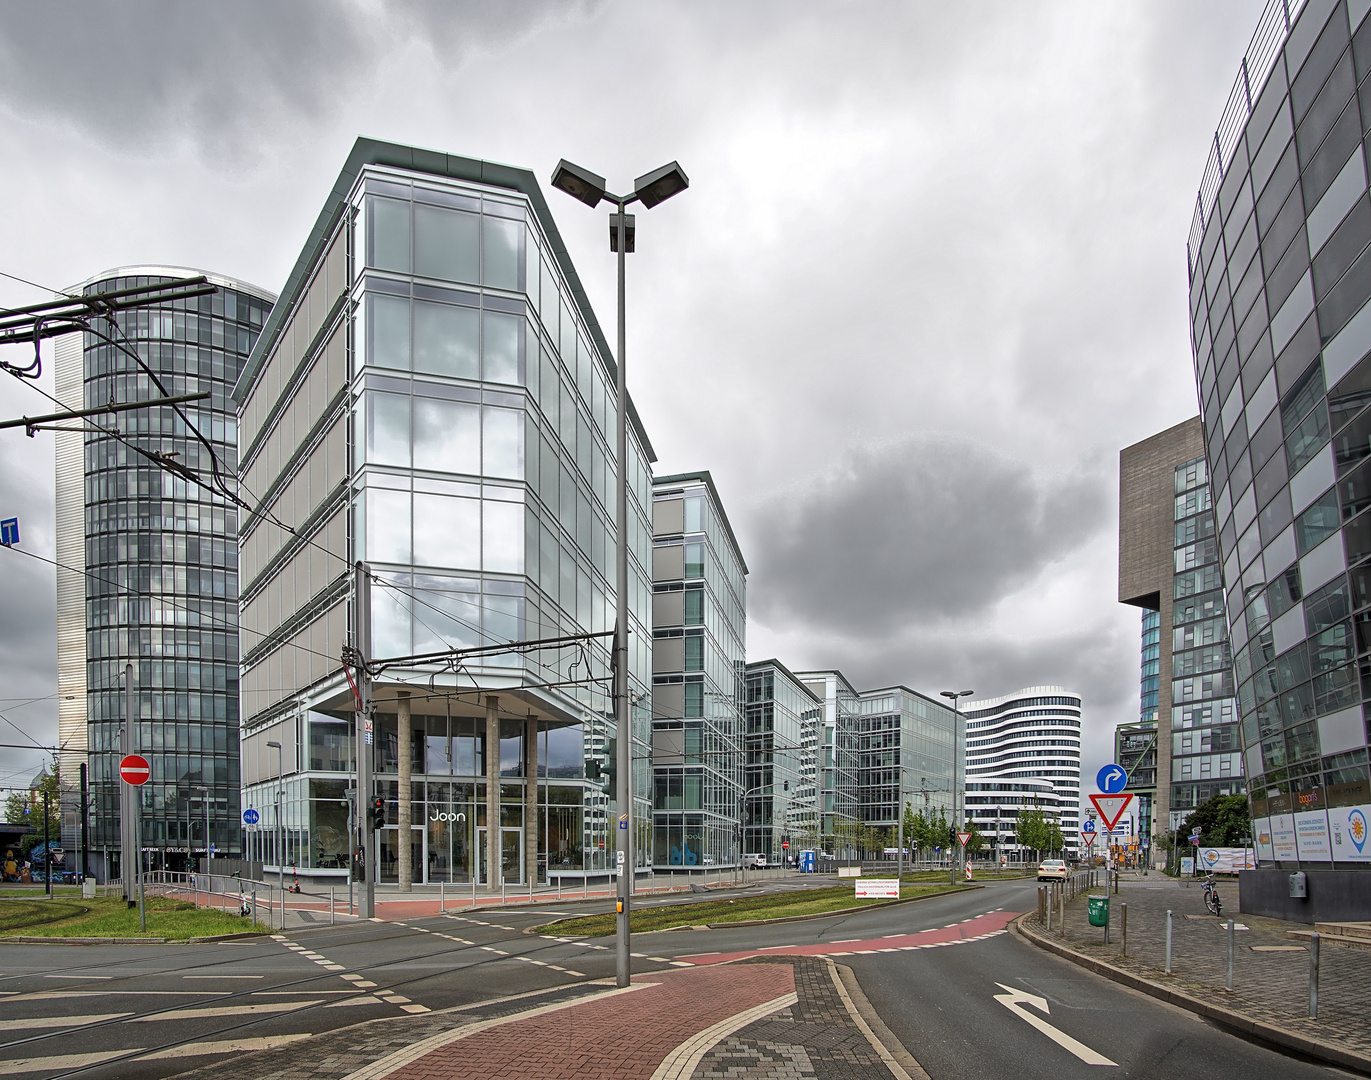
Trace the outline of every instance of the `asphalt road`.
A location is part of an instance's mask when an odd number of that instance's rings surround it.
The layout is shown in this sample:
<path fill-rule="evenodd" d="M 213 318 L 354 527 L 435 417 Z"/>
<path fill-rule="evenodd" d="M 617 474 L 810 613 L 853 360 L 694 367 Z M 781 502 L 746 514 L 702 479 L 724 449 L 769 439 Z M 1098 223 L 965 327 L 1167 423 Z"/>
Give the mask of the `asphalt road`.
<path fill-rule="evenodd" d="M 43 1080 L 59 1077 L 159 1080 L 241 1049 L 276 1046 L 359 1021 L 449 1008 L 512 994 L 525 994 L 614 975 L 612 940 L 565 940 L 522 931 L 549 919 L 548 913 L 510 910 L 292 931 L 282 939 L 221 945 L 0 946 L 0 1074 Z M 1017 1077 L 1060 1080 L 1109 1067 L 1084 1064 L 1078 1051 L 1107 1058 L 1126 1076 L 1230 1078 L 1332 1076 L 1335 1072 L 1238 1039 L 1192 1017 L 1041 952 L 1002 930 L 1010 915 L 1034 903 L 1033 882 L 1005 882 L 978 890 L 850 915 L 756 927 L 643 934 L 634 938 L 635 972 L 649 973 L 675 965 L 717 962 L 745 952 L 821 951 L 852 967 L 882 1018 L 935 1080 Z M 607 910 L 601 903 L 564 905 L 563 913 Z"/>

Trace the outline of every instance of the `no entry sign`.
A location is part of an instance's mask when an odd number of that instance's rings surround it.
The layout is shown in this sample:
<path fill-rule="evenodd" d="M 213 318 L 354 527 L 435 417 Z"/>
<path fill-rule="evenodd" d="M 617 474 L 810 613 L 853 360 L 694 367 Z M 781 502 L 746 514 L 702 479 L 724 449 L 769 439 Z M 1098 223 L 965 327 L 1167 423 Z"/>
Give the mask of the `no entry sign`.
<path fill-rule="evenodd" d="M 140 786 L 148 781 L 150 777 L 150 765 L 146 758 L 135 754 L 130 754 L 121 759 L 119 770 L 121 780 L 133 786 Z"/>

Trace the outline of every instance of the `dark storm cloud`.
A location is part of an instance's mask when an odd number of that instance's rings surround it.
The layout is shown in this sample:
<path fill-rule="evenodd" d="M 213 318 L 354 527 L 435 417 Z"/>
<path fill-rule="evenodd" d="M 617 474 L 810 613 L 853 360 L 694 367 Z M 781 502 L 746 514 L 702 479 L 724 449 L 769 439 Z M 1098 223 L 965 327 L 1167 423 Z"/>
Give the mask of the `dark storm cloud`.
<path fill-rule="evenodd" d="M 407 0 L 379 6 L 324 0 L 237 0 L 229 4 L 198 4 L 167 0 L 122 0 L 118 3 L 10 4 L 0 25 L 0 102 L 18 118 L 54 120 L 139 158 L 163 139 L 187 138 L 204 155 L 218 150 L 252 157 L 266 149 L 258 144 L 282 127 L 320 121 L 370 78 L 378 57 L 416 40 L 451 66 L 475 48 L 506 45 L 548 21 L 572 19 L 593 3 L 555 4 L 538 0 L 490 4 L 467 0 Z"/>
<path fill-rule="evenodd" d="M 753 570 L 748 604 L 757 617 L 775 629 L 794 621 L 815 631 L 837 630 L 866 639 L 911 626 L 975 617 L 1090 540 L 1108 521 L 1109 486 L 1104 476 L 1078 474 L 1040 479 L 1027 466 L 966 443 L 917 437 L 887 447 L 851 451 L 832 473 L 770 499 L 753 518 L 747 555 Z"/>

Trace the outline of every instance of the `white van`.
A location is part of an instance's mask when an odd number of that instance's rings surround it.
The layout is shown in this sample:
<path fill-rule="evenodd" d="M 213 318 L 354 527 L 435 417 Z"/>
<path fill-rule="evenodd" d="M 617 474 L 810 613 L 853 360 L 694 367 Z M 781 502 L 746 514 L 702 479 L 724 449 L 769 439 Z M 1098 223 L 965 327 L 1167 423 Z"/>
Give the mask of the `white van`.
<path fill-rule="evenodd" d="M 744 868 L 766 868 L 768 864 L 765 855 L 760 853 L 756 854 L 743 854 L 743 864 Z"/>

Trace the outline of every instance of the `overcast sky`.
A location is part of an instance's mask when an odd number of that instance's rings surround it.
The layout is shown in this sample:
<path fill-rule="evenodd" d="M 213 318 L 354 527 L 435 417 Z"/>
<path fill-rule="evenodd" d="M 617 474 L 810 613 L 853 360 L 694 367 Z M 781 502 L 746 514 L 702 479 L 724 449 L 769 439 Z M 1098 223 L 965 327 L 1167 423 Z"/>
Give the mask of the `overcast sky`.
<path fill-rule="evenodd" d="M 690 191 L 640 217 L 629 283 L 629 382 L 665 471 L 711 470 L 750 564 L 748 657 L 778 657 L 794 669 L 838 666 L 859 689 L 900 682 L 929 694 L 951 687 L 993 697 L 1030 684 L 1061 684 L 1084 695 L 1086 784 L 1110 754 L 1114 724 L 1138 717 L 1139 612 L 1117 604 L 1117 451 L 1197 412 L 1187 328 L 1185 243 L 1207 148 L 1261 7 L 1257 0 L 915 4 L 404 2 L 89 3 L 29 5 L 6 0 L 0 20 L 0 270 L 57 289 L 113 266 L 143 262 L 197 266 L 279 290 L 355 138 L 360 134 L 529 167 L 544 181 L 563 156 L 621 185 L 674 157 L 692 178 Z M 54 584 L 50 568 L 0 550 L 0 744 L 56 737 Z M 53 554 L 52 436 L 0 431 L 0 516 L 20 515 L 25 548 Z M 602 214 L 549 190 L 549 201 L 604 326 L 613 324 L 613 268 Z M 46 411 L 38 393 L 4 376 L 0 417 Z M 0 749 L 0 785 L 28 782 L 42 755 Z M 3 280 L 0 305 L 35 302 L 48 294 Z"/>

